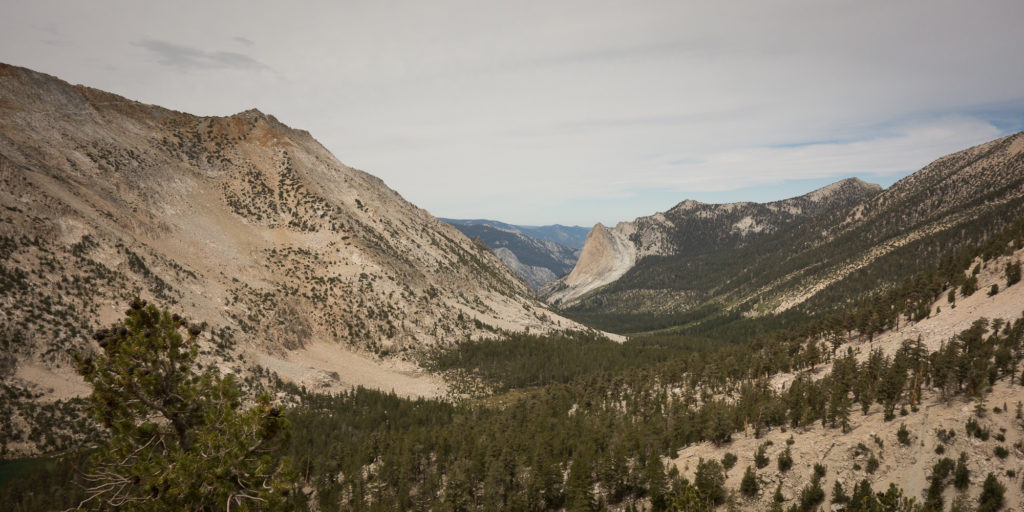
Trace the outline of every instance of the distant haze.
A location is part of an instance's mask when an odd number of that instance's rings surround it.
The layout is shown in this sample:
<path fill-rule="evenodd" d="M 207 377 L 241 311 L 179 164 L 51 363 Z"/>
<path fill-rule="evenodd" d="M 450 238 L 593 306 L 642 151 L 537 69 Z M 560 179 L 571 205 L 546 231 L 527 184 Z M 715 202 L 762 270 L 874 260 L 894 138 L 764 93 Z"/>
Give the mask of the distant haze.
<path fill-rule="evenodd" d="M 938 157 L 1024 128 L 1023 2 L 846 1 L 706 2 L 309 2 L 73 2 L 0 0 L 0 59 L 139 100 L 202 115 L 225 115 L 255 107 L 296 128 L 307 129 L 343 162 L 379 176 L 408 199 L 439 217 L 496 219 L 522 225 L 614 223 L 668 208 L 687 197 L 708 202 L 789 198 L 852 175 L 886 186 Z"/>

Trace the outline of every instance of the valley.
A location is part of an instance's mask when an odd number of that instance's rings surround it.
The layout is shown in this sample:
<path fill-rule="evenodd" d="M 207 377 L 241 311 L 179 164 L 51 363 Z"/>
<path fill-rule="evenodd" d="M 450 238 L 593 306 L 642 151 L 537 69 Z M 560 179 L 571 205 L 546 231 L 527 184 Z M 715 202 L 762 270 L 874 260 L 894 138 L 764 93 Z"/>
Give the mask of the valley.
<path fill-rule="evenodd" d="M 515 226 L 499 222 L 479 219 L 473 220 L 440 219 L 450 224 L 471 239 L 479 239 L 491 249 L 504 263 L 521 277 L 535 290 L 552 281 L 569 273 L 576 264 L 587 229 L 576 226 L 570 227 L 557 225 L 551 226 Z"/>
<path fill-rule="evenodd" d="M 608 227 L 520 226 L 485 220 L 439 219 L 409 202 L 377 177 L 344 165 L 310 134 L 254 109 L 223 117 L 197 116 L 138 102 L 21 67 L 0 64 L 0 412 L 0 459 L 12 462 L 18 474 L 0 485 L 0 502 L 16 511 L 133 506 L 305 510 L 839 510 L 858 511 L 1024 510 L 1024 283 L 1024 131 L 950 154 L 886 188 L 853 177 L 780 202 L 708 204 L 686 199 L 670 209 Z M 119 464 L 130 476 L 104 481 Z"/>

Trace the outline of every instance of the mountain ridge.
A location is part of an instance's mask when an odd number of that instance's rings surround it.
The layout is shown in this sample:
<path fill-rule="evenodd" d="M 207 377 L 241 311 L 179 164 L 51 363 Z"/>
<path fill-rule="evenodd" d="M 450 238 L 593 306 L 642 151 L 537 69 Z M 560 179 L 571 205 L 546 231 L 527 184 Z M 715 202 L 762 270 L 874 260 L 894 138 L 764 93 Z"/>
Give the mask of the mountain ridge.
<path fill-rule="evenodd" d="M 585 245 L 576 267 L 568 276 L 545 287 L 540 293 L 552 304 L 569 307 L 578 299 L 590 292 L 614 282 L 631 270 L 641 260 L 649 256 L 667 256 L 675 254 L 697 254 L 711 250 L 740 246 L 749 239 L 769 234 L 785 226 L 801 219 L 881 191 L 881 186 L 866 183 L 856 178 L 848 178 L 796 197 L 766 203 L 742 202 L 711 204 L 688 199 L 665 211 L 607 228 L 600 223 L 593 228 L 591 233 L 598 232 L 594 241 L 602 246 L 588 250 Z M 697 232 L 697 239 L 692 242 L 683 239 L 692 233 Z"/>
<path fill-rule="evenodd" d="M 136 295 L 208 326 L 201 339 L 205 362 L 248 376 L 259 366 L 278 368 L 280 374 L 313 389 L 338 390 L 361 384 L 388 387 L 386 378 L 360 382 L 358 373 L 339 374 L 345 359 L 356 353 L 368 365 L 389 358 L 411 362 L 415 351 L 510 331 L 541 332 L 582 327 L 553 313 L 532 298 L 532 291 L 489 250 L 407 201 L 378 178 L 342 164 L 305 130 L 296 130 L 255 109 L 224 117 L 201 117 L 144 104 L 23 68 L 0 66 L 0 310 L 0 336 L 8 350 L 0 380 L 45 396 L 52 387 L 81 385 L 80 377 L 67 375 L 71 352 L 92 346 L 90 331 L 119 317 L 119 312 Z M 394 372 L 387 363 L 379 369 L 397 379 L 416 365 Z M 39 372 L 17 373 L 18 366 L 39 367 Z"/>
<path fill-rule="evenodd" d="M 692 218 L 674 222 L 674 231 L 650 229 L 648 235 L 669 236 L 676 241 L 670 252 L 642 257 L 622 275 L 606 284 L 565 298 L 573 289 L 552 285 L 542 292 L 547 299 L 579 317 L 611 330 L 621 320 L 638 328 L 643 324 L 662 326 L 695 321 L 687 312 L 698 309 L 755 316 L 796 310 L 811 315 L 844 307 L 896 284 L 893 280 L 939 264 L 965 247 L 982 242 L 986 236 L 1007 226 L 1024 204 L 1024 131 L 941 157 L 883 191 L 828 207 L 787 225 L 764 236 L 740 237 L 740 228 L 756 228 L 756 223 L 749 224 L 693 220 L 705 207 L 694 201 L 680 203 L 678 211 L 690 212 Z M 840 183 L 864 191 L 863 185 L 848 180 Z M 729 206 L 734 210 L 749 202 Z M 619 320 L 604 320 L 615 314 Z"/>
<path fill-rule="evenodd" d="M 541 225 L 517 225 L 489 219 L 462 219 L 440 218 L 440 220 L 458 226 L 487 225 L 504 230 L 518 232 L 536 239 L 552 242 L 573 249 L 581 249 L 588 229 L 580 226 L 571 226 L 559 224 Z"/>

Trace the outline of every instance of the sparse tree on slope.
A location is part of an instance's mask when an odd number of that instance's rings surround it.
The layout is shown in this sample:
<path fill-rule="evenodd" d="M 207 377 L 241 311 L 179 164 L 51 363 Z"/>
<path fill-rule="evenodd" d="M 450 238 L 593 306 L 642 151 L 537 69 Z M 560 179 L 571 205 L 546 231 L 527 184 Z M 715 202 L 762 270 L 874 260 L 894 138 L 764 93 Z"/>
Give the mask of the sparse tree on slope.
<path fill-rule="evenodd" d="M 1005 269 L 1005 273 L 1007 281 L 1006 286 L 1009 287 L 1021 281 L 1021 263 L 1017 261 L 1011 262 L 1013 263 L 1008 263 Z"/>

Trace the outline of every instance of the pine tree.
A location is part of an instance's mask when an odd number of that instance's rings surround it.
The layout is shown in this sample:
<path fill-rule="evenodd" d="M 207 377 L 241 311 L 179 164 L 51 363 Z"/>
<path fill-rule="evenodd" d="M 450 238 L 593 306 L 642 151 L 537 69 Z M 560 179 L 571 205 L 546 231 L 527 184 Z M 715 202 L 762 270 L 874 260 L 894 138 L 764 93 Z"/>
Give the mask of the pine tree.
<path fill-rule="evenodd" d="M 594 501 L 592 475 L 592 468 L 589 459 L 585 456 L 578 456 L 573 460 L 565 486 L 566 510 L 571 512 L 582 511 L 589 511 L 594 509 Z"/>
<path fill-rule="evenodd" d="M 978 280 L 976 276 L 972 276 L 966 279 L 961 286 L 960 292 L 962 296 L 967 297 L 971 295 L 977 291 L 978 287 Z"/>
<path fill-rule="evenodd" d="M 1009 287 L 1021 281 L 1021 263 L 1018 261 L 1013 261 L 1015 262 L 1008 263 L 1005 269 L 1005 273 L 1007 281 L 1005 286 Z"/>
<path fill-rule="evenodd" d="M 273 450 L 286 437 L 288 424 L 278 408 L 270 406 L 268 396 L 260 396 L 253 407 L 244 408 L 241 393 L 231 375 L 224 377 L 210 371 L 197 373 L 194 366 L 198 351 L 195 338 L 202 332 L 199 326 L 189 326 L 186 320 L 135 299 L 122 322 L 94 334 L 102 353 L 75 356 L 79 373 L 93 386 L 89 408 L 111 435 L 104 448 L 96 453 L 93 470 L 84 477 L 90 483 L 85 508 L 132 510 L 219 510 L 272 509 L 283 504 L 292 490 L 290 482 L 299 480 L 291 475 L 286 461 L 273 456 Z"/>
<path fill-rule="evenodd" d="M 662 509 L 665 505 L 667 489 L 667 482 L 664 471 L 664 467 L 659 456 L 655 453 L 648 456 L 648 461 L 645 473 L 647 480 L 648 495 L 651 500 L 652 506 L 657 510 Z"/>
<path fill-rule="evenodd" d="M 745 471 L 741 481 L 740 490 L 742 494 L 750 498 L 755 497 L 759 490 L 759 483 L 756 474 L 751 466 L 748 466 Z"/>
<path fill-rule="evenodd" d="M 970 481 L 970 472 L 967 466 L 967 453 L 962 452 L 959 458 L 954 471 L 954 485 L 957 489 L 962 491 L 968 488 Z"/>
<path fill-rule="evenodd" d="M 766 467 L 770 461 L 766 454 L 769 443 L 767 442 L 759 445 L 755 453 L 755 466 L 759 469 Z"/>
<path fill-rule="evenodd" d="M 780 472 L 785 472 L 792 468 L 793 462 L 791 451 L 790 447 L 788 446 L 781 452 L 780 452 L 777 458 L 777 465 Z"/>
<path fill-rule="evenodd" d="M 848 502 L 850 498 L 846 495 L 842 486 L 838 478 L 834 483 L 832 494 L 831 502 L 838 504 L 843 504 Z"/>
<path fill-rule="evenodd" d="M 724 502 L 725 498 L 725 475 L 722 467 L 717 461 L 700 459 L 696 471 L 694 484 L 703 496 L 712 504 L 718 505 Z"/>
<path fill-rule="evenodd" d="M 989 473 L 983 485 L 982 492 L 978 500 L 978 512 L 994 512 L 1003 508 L 1005 500 L 1005 486 L 998 481 L 994 474 Z"/>

